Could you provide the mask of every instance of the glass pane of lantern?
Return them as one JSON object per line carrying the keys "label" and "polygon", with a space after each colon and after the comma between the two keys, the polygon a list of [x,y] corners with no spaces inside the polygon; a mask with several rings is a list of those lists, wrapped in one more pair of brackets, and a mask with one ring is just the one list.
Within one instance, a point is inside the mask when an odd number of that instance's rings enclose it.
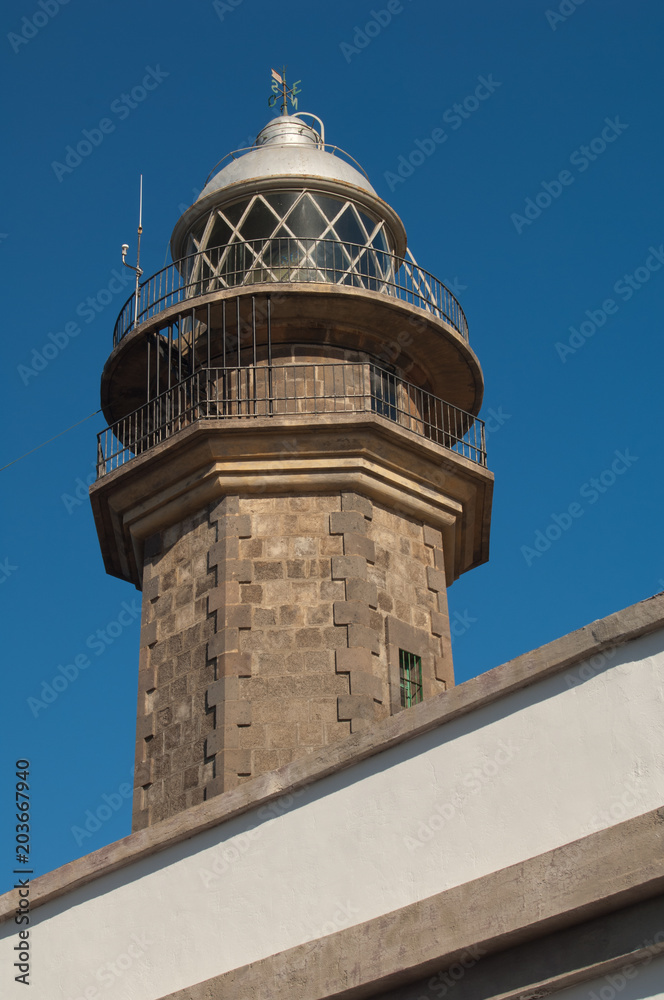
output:
{"label": "glass pane of lantern", "polygon": [[223,214],[234,227],[236,226],[243,214],[248,204],[248,200],[245,199],[229,206],[224,206],[223,211],[222,209]]}
{"label": "glass pane of lantern", "polygon": [[335,223],[334,228],[339,239],[344,242],[364,245],[366,242],[366,238],[354,213],[350,205]]}
{"label": "glass pane of lantern", "polygon": [[316,193],[311,196],[318,206],[326,219],[331,222],[339,213],[344,203],[337,199]]}
{"label": "glass pane of lantern", "polygon": [[192,248],[195,241],[196,244],[200,243],[201,238],[205,230],[205,228],[208,222],[209,216],[205,216],[197,221],[191,228],[189,237],[192,242]]}
{"label": "glass pane of lantern", "polygon": [[387,241],[384,228],[380,228],[375,235],[372,240],[372,245],[377,249],[385,251],[389,251],[389,247]]}
{"label": "glass pane of lantern", "polygon": [[207,247],[218,247],[226,245],[230,242],[232,231],[228,224],[222,219],[217,216],[214,223],[212,231],[209,236],[207,242]]}
{"label": "glass pane of lantern", "polygon": [[243,239],[248,241],[266,239],[272,234],[277,224],[277,220],[271,210],[261,200],[257,200],[251,208],[247,217],[240,228],[240,232]]}
{"label": "glass pane of lantern", "polygon": [[309,196],[305,195],[301,200],[291,211],[285,220],[286,224],[296,236],[314,238],[320,237],[327,224]]}
{"label": "glass pane of lantern", "polygon": [[283,219],[287,212],[293,205],[298,197],[300,192],[278,192],[271,194],[265,196],[265,199],[274,210],[280,219]]}

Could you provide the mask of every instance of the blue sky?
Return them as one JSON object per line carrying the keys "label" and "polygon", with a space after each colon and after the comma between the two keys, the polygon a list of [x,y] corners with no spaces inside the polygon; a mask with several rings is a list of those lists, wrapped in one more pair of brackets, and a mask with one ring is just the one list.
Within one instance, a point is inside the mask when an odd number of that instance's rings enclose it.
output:
{"label": "blue sky", "polygon": [[[468,316],[471,343],[485,371],[489,464],[496,476],[490,562],[459,580],[449,591],[458,682],[663,589],[661,436],[662,306],[664,299],[664,220],[662,210],[662,5],[651,0],[585,0],[583,4],[480,0],[305,3],[274,4],[259,0],[160,2],[7,0],[2,15],[5,158],[0,243],[5,282],[2,466],[98,409],[100,373],[111,348],[114,320],[129,292],[118,288],[121,243],[135,244],[138,176],[144,173],[143,266],[147,275],[164,266],[171,229],[222,155],[249,142],[269,118],[270,68],[286,64],[289,80],[301,80],[300,108],[322,116],[328,141],[348,150],[366,169],[376,190],[402,216],[416,260],[455,290]],[[31,759],[35,871],[42,873],[129,833],[132,803],[124,795],[133,762],[140,595],[128,584],[105,576],[85,486],[92,473],[101,413],[3,472],[3,538],[0,552],[5,662],[0,776],[5,802],[10,804],[15,759]],[[47,707],[33,705],[63,666],[73,678]],[[98,141],[89,154],[63,171],[67,148],[85,139],[85,129]],[[15,820],[9,804],[2,809],[3,842],[12,845]],[[81,837],[88,813],[108,817],[92,835]],[[148,75],[152,87],[141,101],[124,100]],[[12,885],[11,854],[5,853],[2,888]]]}

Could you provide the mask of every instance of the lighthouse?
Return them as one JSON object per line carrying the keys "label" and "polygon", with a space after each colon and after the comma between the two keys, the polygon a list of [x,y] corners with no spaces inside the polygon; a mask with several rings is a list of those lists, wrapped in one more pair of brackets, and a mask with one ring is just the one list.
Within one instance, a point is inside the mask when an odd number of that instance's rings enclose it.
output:
{"label": "lighthouse", "polygon": [[25,872],[0,902],[0,950],[10,971],[30,957],[15,918],[40,907],[34,927],[35,958],[48,974],[35,983],[38,999],[208,1000],[231,997],[410,1000],[449,994],[481,1000],[551,996],[567,1000],[657,1000],[664,980],[662,779],[664,643],[664,595],[656,595],[454,686],[446,589],[488,556],[491,490],[481,417],[482,376],[460,304],[408,249],[403,225],[354,160],[327,142],[321,120],[287,105],[291,95],[281,77],[282,113],[263,128],[251,147],[225,156],[173,229],[171,264],[147,279],[136,256],[136,290],[118,317],[100,391],[108,426],[98,439],[98,477],[90,493],[106,569],[142,591],[133,833],[32,881]]}
{"label": "lighthouse", "polygon": [[454,686],[446,587],[488,558],[492,486],[480,413],[484,382],[461,305],[443,283],[416,262],[398,214],[377,195],[360,164],[326,139],[324,125],[314,114],[288,111],[284,81],[282,112],[263,128],[250,148],[232,152],[218,164],[199,197],[175,224],[171,240],[172,264],[140,282],[118,317],[101,381],[101,402],[108,426],[98,438],[98,469],[91,500],[106,570],[142,590],[133,829],[143,829],[249,780],[344,739]]}

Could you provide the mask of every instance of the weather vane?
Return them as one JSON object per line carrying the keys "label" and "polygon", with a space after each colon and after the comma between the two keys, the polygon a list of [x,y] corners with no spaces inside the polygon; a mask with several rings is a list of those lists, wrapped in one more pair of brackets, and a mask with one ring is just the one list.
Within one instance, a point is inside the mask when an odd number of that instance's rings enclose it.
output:
{"label": "weather vane", "polygon": [[268,107],[274,107],[281,96],[281,113],[286,116],[288,101],[289,99],[294,109],[297,110],[298,104],[297,96],[300,92],[297,85],[301,83],[301,80],[296,81],[290,89],[287,85],[284,65],[281,76],[275,69],[271,69],[272,81],[272,94],[268,100]]}

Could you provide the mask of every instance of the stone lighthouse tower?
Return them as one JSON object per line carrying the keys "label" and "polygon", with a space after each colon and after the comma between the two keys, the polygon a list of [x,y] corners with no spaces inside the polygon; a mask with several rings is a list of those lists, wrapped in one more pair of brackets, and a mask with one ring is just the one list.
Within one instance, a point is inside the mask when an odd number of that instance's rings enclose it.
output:
{"label": "stone lighthouse tower", "polygon": [[265,126],[250,149],[232,153],[172,231],[172,264],[145,281],[120,313],[101,383],[102,406],[109,426],[98,438],[98,478],[90,493],[107,572],[133,583],[143,592],[133,827],[142,828],[345,737],[453,685],[446,589],[458,576],[488,558],[492,474],[487,471],[480,409],[484,384],[462,309],[452,294],[408,254],[403,224],[352,158],[326,143],[323,125],[314,115],[285,113]]}

